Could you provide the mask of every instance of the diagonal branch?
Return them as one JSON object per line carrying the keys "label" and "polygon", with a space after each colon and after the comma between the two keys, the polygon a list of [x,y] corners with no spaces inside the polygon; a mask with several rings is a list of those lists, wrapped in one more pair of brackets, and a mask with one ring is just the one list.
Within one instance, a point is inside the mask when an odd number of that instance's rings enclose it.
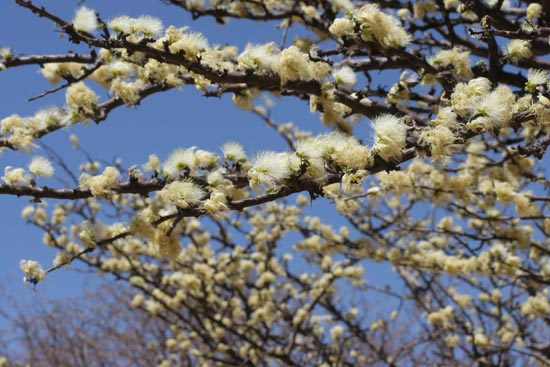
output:
{"label": "diagonal branch", "polygon": [[59,86],[52,89],[46,91],[36,96],[32,97],[28,99],[29,102],[43,97],[50,94],[54,93],[67,87],[74,83],[84,80],[100,67],[103,65],[103,60],[99,59],[94,62],[94,64],[84,70],[82,74],[77,77],[67,76],[66,78],[65,76],[66,82]]}
{"label": "diagonal branch", "polygon": [[[120,97],[114,96],[106,101],[96,106],[97,108],[97,112],[94,120],[97,124],[106,119],[111,111],[118,107],[125,105],[125,102]],[[172,89],[173,87],[166,84],[159,83],[145,86],[138,93],[141,100],[152,94]],[[33,137],[36,139],[40,138],[50,133],[58,130],[66,126],[65,124],[59,123],[57,124],[53,124],[36,132]],[[2,137],[0,140],[0,147],[3,147],[15,150],[17,149],[10,141],[9,137]]]}

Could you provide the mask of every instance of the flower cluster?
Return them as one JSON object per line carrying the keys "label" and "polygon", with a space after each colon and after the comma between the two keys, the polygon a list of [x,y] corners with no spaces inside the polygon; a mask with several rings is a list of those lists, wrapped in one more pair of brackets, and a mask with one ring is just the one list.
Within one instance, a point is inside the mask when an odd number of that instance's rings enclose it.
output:
{"label": "flower cluster", "polygon": [[470,80],[468,83],[459,83],[451,96],[451,104],[454,112],[461,117],[468,119],[468,126],[475,131],[489,131],[507,126],[511,119],[516,98],[510,88],[506,86],[499,86],[491,91],[491,82],[487,79],[482,77]]}
{"label": "flower cluster", "polygon": [[336,18],[328,30],[337,37],[347,36],[352,37],[358,33],[363,41],[374,41],[383,48],[399,48],[407,46],[411,39],[410,35],[405,31],[399,21],[392,16],[388,15],[381,11],[378,5],[374,4],[368,4],[350,14],[350,16],[345,18]]}
{"label": "flower cluster", "polygon": [[120,176],[120,173],[117,168],[111,166],[107,166],[104,170],[102,174],[92,176],[84,172],[80,177],[80,182],[79,186],[83,189],[90,189],[93,196],[98,197],[109,197],[112,193],[110,188],[118,183],[118,180]]}
{"label": "flower cluster", "polygon": [[66,96],[66,103],[69,108],[76,114],[81,115],[85,117],[90,118],[94,117],[96,112],[96,103],[99,98],[93,90],[88,87],[82,82],[80,82],[71,84],[67,89]]}
{"label": "flower cluster", "polygon": [[29,282],[34,283],[44,279],[45,275],[45,272],[42,267],[38,262],[31,260],[21,260],[19,264],[21,269],[26,275],[24,279]]}
{"label": "flower cluster", "polygon": [[454,47],[450,50],[443,49],[429,59],[430,64],[439,69],[444,70],[448,68],[452,68],[452,75],[458,80],[468,80],[472,78],[473,74],[470,65],[470,51],[464,51],[457,47]]}
{"label": "flower cluster", "polygon": [[116,32],[126,35],[135,35],[148,37],[155,36],[159,36],[162,32],[164,27],[160,19],[148,15],[144,15],[137,18],[132,18],[128,16],[119,16],[108,21],[107,25]]}

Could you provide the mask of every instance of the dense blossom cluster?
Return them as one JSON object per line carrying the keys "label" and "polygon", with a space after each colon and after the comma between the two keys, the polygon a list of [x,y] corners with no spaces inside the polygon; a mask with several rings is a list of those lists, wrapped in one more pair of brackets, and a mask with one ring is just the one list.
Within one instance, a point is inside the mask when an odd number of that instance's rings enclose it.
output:
{"label": "dense blossom cluster", "polygon": [[[205,35],[185,25],[167,26],[153,16],[102,18],[101,13],[82,5],[68,22],[29,1],[17,0],[18,4],[54,22],[69,40],[92,47],[91,55],[19,56],[7,47],[0,48],[0,70],[31,63],[40,64],[43,77],[65,93],[64,106],[43,109],[28,117],[13,114],[0,120],[0,148],[30,153],[39,149],[39,138],[74,124],[105,121],[114,108],[137,105],[149,95],[189,84],[208,97],[231,93],[233,104],[262,118],[286,140],[290,150],[249,152],[240,144],[229,140],[217,153],[194,147],[177,147],[164,159],[152,153],[146,163],[126,169],[118,161],[110,165],[91,160],[81,166],[75,187],[52,188],[47,185],[57,166],[41,154],[31,157],[27,167],[4,166],[0,193],[35,198],[21,213],[26,220],[44,230],[44,243],[60,252],[46,271],[36,261],[24,260],[19,263],[27,281],[36,284],[51,271],[78,260],[128,283],[135,291],[130,307],[154,316],[167,325],[157,366],[209,365],[422,366],[427,364],[461,366],[518,365],[546,366],[550,361],[547,321],[550,316],[550,191],[547,172],[537,164],[550,144],[549,41],[550,14],[537,2],[479,1],[354,2],[345,0],[317,1],[167,1],[199,16],[213,16],[220,24],[231,18],[278,21],[285,33],[297,23],[306,28],[292,42],[248,44],[243,48],[212,44]],[[297,124],[277,125],[270,116],[266,95],[299,97],[320,119],[326,132],[312,134]],[[323,216],[310,215],[318,196],[329,200],[346,225],[330,225]],[[48,198],[67,199],[50,206]],[[81,149],[77,137],[71,137],[75,149]],[[393,278],[388,285],[378,272]]]}

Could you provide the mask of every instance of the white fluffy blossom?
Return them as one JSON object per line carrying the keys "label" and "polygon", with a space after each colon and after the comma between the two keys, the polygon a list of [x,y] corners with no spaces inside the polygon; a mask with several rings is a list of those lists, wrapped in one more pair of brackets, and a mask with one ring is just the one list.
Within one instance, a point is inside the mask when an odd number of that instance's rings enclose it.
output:
{"label": "white fluffy blossom", "polygon": [[279,183],[290,175],[290,171],[288,154],[269,151],[263,151],[258,153],[252,162],[253,166],[248,172],[250,187],[256,191],[259,191],[259,185],[261,185],[268,189],[272,189]]}
{"label": "white fluffy blossom", "polygon": [[[352,169],[354,170],[363,169],[368,166],[371,157],[368,147],[362,144],[354,136],[336,132],[325,133],[312,138],[300,140],[296,143],[296,151],[295,155],[307,161],[308,166],[305,177],[316,178],[323,176],[325,172],[325,165],[340,169]],[[292,161],[293,169],[296,170],[297,166],[295,158]]]}
{"label": "white fluffy blossom", "polygon": [[525,87],[525,90],[528,92],[533,93],[539,85],[546,85],[549,81],[549,76],[547,71],[536,69],[528,69],[527,80]]}
{"label": "white fluffy blossom", "polygon": [[531,3],[527,6],[526,13],[526,18],[530,20],[541,16],[543,10],[543,6],[541,4],[537,3]]}
{"label": "white fluffy blossom", "polygon": [[195,11],[204,9],[204,4],[205,0],[186,0],[186,3],[187,9],[191,10],[195,10]]}
{"label": "white fluffy blossom", "polygon": [[209,213],[213,215],[217,215],[221,211],[226,211],[230,209],[227,205],[227,198],[222,192],[216,191],[211,194],[209,199],[204,202],[204,207]]}
{"label": "white fluffy blossom", "polygon": [[27,172],[22,168],[14,168],[11,166],[7,166],[4,170],[4,176],[1,177],[4,182],[9,185],[26,185],[30,183],[31,178]]}
{"label": "white fluffy blossom", "polygon": [[63,80],[63,78],[75,78],[80,77],[82,73],[84,68],[82,64],[74,62],[62,62],[60,63],[48,63],[44,64],[40,71],[43,76],[52,84],[55,84]]}
{"label": "white fluffy blossom", "polygon": [[353,3],[351,0],[329,0],[333,7],[333,9],[338,10],[349,10],[353,9],[355,5]]}
{"label": "white fluffy blossom", "polygon": [[344,65],[344,66],[337,68],[332,71],[332,76],[335,82],[336,83],[345,87],[353,87],[357,83],[357,79],[356,75],[354,71],[350,66]]}
{"label": "white fluffy blossom", "polygon": [[429,314],[427,319],[430,324],[437,325],[444,325],[442,326],[448,325],[453,316],[454,312],[454,310],[452,306],[447,306],[445,307],[440,309]]}
{"label": "white fluffy blossom", "polygon": [[489,337],[484,333],[480,331],[476,331],[478,332],[475,332],[473,338],[473,342],[476,346],[483,347],[487,347],[490,345],[491,341]]}
{"label": "white fluffy blossom", "polygon": [[463,117],[470,117],[473,113],[475,108],[484,95],[488,94],[491,88],[491,82],[486,78],[480,77],[471,80],[467,83],[458,83],[455,88],[455,90],[451,96],[451,104],[455,113]]}
{"label": "white fluffy blossom", "polygon": [[199,186],[190,181],[174,181],[163,188],[160,193],[160,196],[164,199],[170,202],[176,206],[183,209],[187,208],[190,206],[198,204],[205,194],[204,190]]}
{"label": "white fluffy blossom", "polygon": [[163,166],[164,175],[174,178],[180,174],[186,171],[192,171],[195,167],[195,151],[196,147],[192,147],[185,149],[179,148],[173,151],[168,157]]}
{"label": "white fluffy blossom", "polygon": [[133,30],[141,33],[147,36],[157,36],[162,34],[164,27],[162,21],[158,18],[147,15],[143,15],[133,20]]}
{"label": "white fluffy blossom", "polygon": [[141,97],[139,93],[142,87],[144,86],[144,82],[140,79],[133,82],[127,82],[120,79],[122,78],[117,78],[112,81],[110,92],[120,98],[127,105],[135,105],[140,101]]}
{"label": "white fluffy blossom", "polygon": [[534,296],[528,297],[526,301],[522,304],[521,311],[524,315],[531,315],[533,316],[544,317],[550,314],[550,298],[546,293],[546,296],[543,292],[539,292]]}
{"label": "white fluffy blossom", "polygon": [[280,53],[280,51],[275,43],[271,42],[263,45],[259,45],[247,44],[244,51],[239,55],[237,59],[239,67],[246,70],[254,70],[271,71]]}
{"label": "white fluffy blossom", "polygon": [[303,80],[309,80],[310,78],[308,67],[309,63],[310,63],[308,55],[302,52],[295,46],[290,46],[290,47],[282,51],[281,55],[275,67],[280,76],[283,81],[300,79]]}
{"label": "white fluffy blossom", "polygon": [[86,32],[90,33],[95,31],[98,27],[98,23],[96,13],[94,10],[90,9],[85,6],[82,6],[77,10],[72,22],[74,29],[78,31]]}
{"label": "white fluffy blossom", "polygon": [[329,28],[329,32],[334,35],[338,37],[347,36],[352,36],[355,32],[355,23],[352,19],[346,18],[336,18],[333,22]]}
{"label": "white fluffy blossom", "polygon": [[109,196],[111,192],[110,188],[118,183],[118,180],[120,176],[120,172],[115,167],[109,166],[104,169],[102,174],[91,176],[85,173],[80,176],[79,182],[79,186],[84,189],[89,189],[94,197],[102,197]]}
{"label": "white fluffy blossom", "polygon": [[519,60],[526,59],[530,59],[532,56],[531,45],[529,41],[518,39],[512,39],[508,44],[505,50],[505,52],[509,58],[513,63],[517,63]]}
{"label": "white fluffy blossom", "polygon": [[67,88],[66,97],[66,102],[68,107],[72,110],[86,116],[91,116],[95,114],[95,104],[99,98],[93,90],[89,88],[82,82],[78,82],[73,84]]}
{"label": "white fluffy blossom", "polygon": [[422,142],[430,147],[430,153],[434,159],[438,159],[449,154],[450,154],[450,149],[453,145],[455,141],[455,137],[452,131],[447,127],[442,125],[438,125],[432,129],[425,130],[420,133],[418,138],[420,142]]}
{"label": "white fluffy blossom", "polygon": [[71,257],[67,254],[63,252],[59,252],[56,256],[52,261],[52,264],[57,267],[58,266],[60,266],[68,264],[71,262]]}
{"label": "white fluffy blossom", "polygon": [[98,242],[104,239],[107,235],[107,228],[105,224],[98,221],[91,222],[89,221],[83,221],[79,226],[77,233],[78,238],[84,246],[91,248],[95,248],[98,244]]}
{"label": "white fluffy blossom", "polygon": [[242,163],[247,161],[247,156],[241,144],[234,142],[227,142],[221,147],[222,153],[223,151],[224,158],[235,163]]}
{"label": "white fluffy blossom", "polygon": [[167,34],[174,34],[174,40],[169,47],[169,51],[172,53],[184,52],[186,58],[194,60],[198,58],[200,54],[204,52],[210,48],[207,38],[202,33],[196,32],[184,32],[187,28],[176,29],[172,27],[167,30]]}
{"label": "white fluffy blossom", "polygon": [[382,12],[377,4],[367,4],[357,11],[353,18],[360,24],[362,39],[366,41],[375,41],[384,48],[395,48],[404,47],[410,43],[411,37],[403,28],[400,22],[395,18]]}
{"label": "white fluffy blossom", "polygon": [[454,47],[449,50],[441,50],[428,60],[430,64],[437,68],[441,69],[452,68],[452,75],[461,79],[470,79],[473,75],[470,65],[470,52],[466,51],[461,51],[459,47]]}
{"label": "white fluffy blossom", "polygon": [[345,134],[338,132],[331,132],[331,133],[318,136],[317,138],[324,147],[323,154],[324,158],[329,160],[335,165],[343,169],[363,169],[370,164],[371,158],[369,148],[358,141],[354,136]]}
{"label": "white fluffy blossom", "polygon": [[344,193],[349,195],[360,191],[360,186],[364,178],[368,175],[368,171],[360,169],[354,173],[347,173],[343,175],[342,180],[342,189]]}
{"label": "white fluffy blossom", "polygon": [[127,79],[135,75],[136,67],[134,64],[120,60],[112,60],[107,66],[109,73],[112,74],[112,77],[121,77]]}
{"label": "white fluffy blossom", "polygon": [[40,156],[36,156],[32,158],[32,159],[29,165],[29,171],[35,175],[45,177],[50,177],[54,175],[54,169],[51,163],[47,158]]}
{"label": "white fluffy blossom", "polygon": [[36,282],[37,281],[43,280],[45,276],[45,272],[42,267],[38,262],[31,260],[21,260],[19,264],[21,269],[26,275],[24,279],[26,281]]}
{"label": "white fluffy blossom", "polygon": [[513,107],[515,103],[515,96],[510,88],[504,85],[500,85],[494,90],[479,99],[478,103],[474,107],[474,114],[475,118],[468,122],[468,126],[475,130],[490,131],[508,125],[512,117]]}
{"label": "white fluffy blossom", "polygon": [[7,47],[0,47],[0,59],[4,59],[7,60],[13,58],[13,52],[11,48]]}
{"label": "white fluffy blossom", "polygon": [[108,21],[107,25],[116,32],[119,33],[131,34],[131,26],[132,20],[133,19],[128,16],[124,15],[112,19]]}
{"label": "white fluffy blossom", "polygon": [[322,142],[317,138],[313,138],[303,139],[296,142],[295,145],[296,152],[290,157],[290,163],[291,167],[294,172],[300,172],[305,164],[306,170],[301,177],[306,178],[316,178],[321,177],[325,174],[324,159],[323,157],[324,153],[324,147]]}
{"label": "white fluffy blossom", "polygon": [[396,13],[397,17],[398,17],[403,20],[409,21],[413,20],[411,13],[411,11],[407,8],[400,8]]}
{"label": "white fluffy blossom", "polygon": [[293,45],[283,50],[273,66],[274,70],[278,73],[283,83],[294,80],[320,80],[325,77],[330,73],[330,67],[325,62],[312,62],[310,59],[308,54],[303,52],[297,47]]}
{"label": "white fluffy blossom", "polygon": [[418,19],[424,19],[428,14],[436,11],[436,6],[435,2],[431,1],[415,1],[413,5],[413,7],[414,17]]}
{"label": "white fluffy blossom", "polygon": [[160,19],[148,15],[144,15],[137,18],[132,18],[128,16],[120,16],[112,19],[108,22],[108,26],[116,32],[118,33],[131,34],[140,34],[146,36],[157,36],[161,34],[163,30],[163,25]]}
{"label": "white fluffy blossom", "polygon": [[394,161],[399,159],[402,154],[402,149],[404,149],[406,145],[406,138],[408,128],[400,118],[389,114],[384,114],[373,119],[372,124],[375,133],[373,150],[385,160],[388,161]]}

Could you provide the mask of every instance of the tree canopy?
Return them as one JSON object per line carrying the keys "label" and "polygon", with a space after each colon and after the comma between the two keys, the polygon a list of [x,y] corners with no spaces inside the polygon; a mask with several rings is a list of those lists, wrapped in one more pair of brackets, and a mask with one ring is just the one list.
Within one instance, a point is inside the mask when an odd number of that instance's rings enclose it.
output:
{"label": "tree canopy", "polygon": [[[27,166],[4,165],[0,194],[30,198],[21,216],[44,232],[44,244],[59,250],[50,268],[30,259],[20,262],[26,281],[36,285],[49,273],[77,261],[131,286],[126,305],[139,315],[122,318],[128,324],[154,318],[153,330],[164,327],[162,338],[147,338],[158,366],[547,366],[550,362],[550,196],[545,156],[550,140],[550,3],[518,0],[351,1],[347,0],[164,0],[167,7],[221,24],[247,20],[279,27],[279,37],[266,44],[214,44],[192,24],[167,24],[152,15],[103,17],[101,6],[82,1],[68,19],[38,1],[14,0],[29,13],[29,21],[54,23],[53,37],[61,36],[74,51],[35,54],[16,45],[0,45],[0,69],[3,75],[17,68],[40,72],[53,86],[32,100],[55,94],[64,96],[64,104],[25,115],[17,112],[0,120],[0,149],[30,155]],[[117,122],[112,112],[187,85],[206,98],[231,97],[235,106],[260,118],[287,146],[287,150],[249,152],[240,142],[228,141],[215,152],[199,146],[175,148],[168,157],[158,157],[151,146],[148,162],[105,162],[88,155],[76,173],[54,147],[43,146],[41,139],[82,123],[96,129]],[[309,129],[298,123],[279,124],[271,118],[277,102],[289,99],[302,102],[304,109],[319,117],[321,128]],[[193,134],[193,127],[179,125],[167,134]],[[322,202],[330,203],[331,215],[315,214]],[[42,342],[60,331],[54,327],[51,334],[32,333]],[[70,136],[75,149],[88,154],[75,135]],[[118,343],[123,347],[130,340],[126,334]]]}

